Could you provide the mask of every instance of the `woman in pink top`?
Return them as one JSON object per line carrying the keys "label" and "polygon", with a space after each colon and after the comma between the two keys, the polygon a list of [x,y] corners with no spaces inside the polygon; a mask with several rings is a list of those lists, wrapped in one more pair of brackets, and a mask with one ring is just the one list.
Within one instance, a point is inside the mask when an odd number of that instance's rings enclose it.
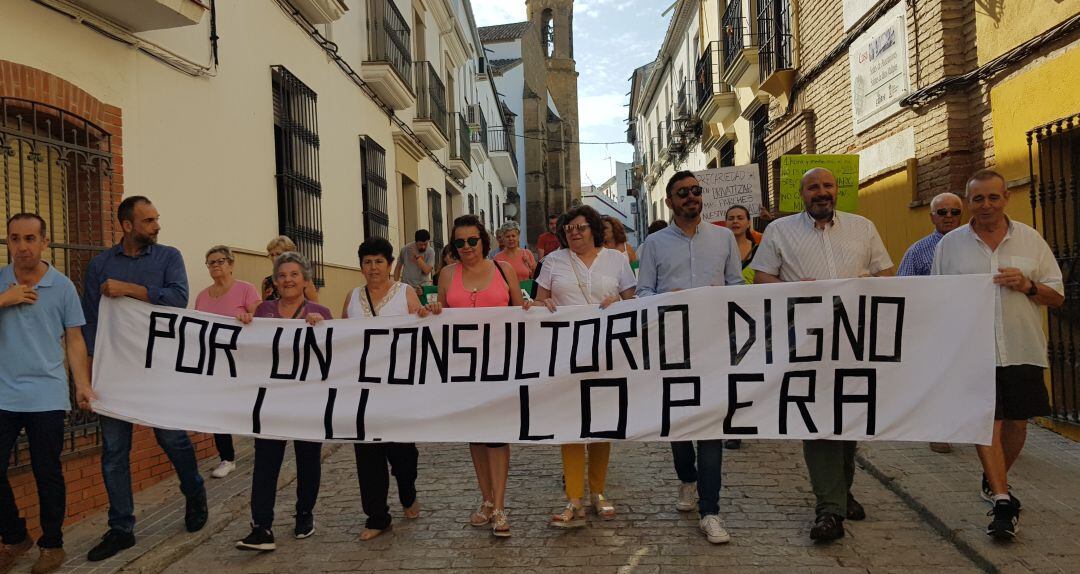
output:
{"label": "woman in pink top", "polygon": [[[261,300],[254,285],[244,281],[236,280],[233,275],[235,259],[229,247],[217,244],[206,252],[206,265],[214,283],[200,292],[195,299],[195,310],[231,317],[243,312],[252,313]],[[235,452],[231,435],[225,434],[214,434],[214,441],[220,457],[220,464],[210,473],[213,478],[224,478],[235,469]]]}
{"label": "woman in pink top", "polygon": [[[458,262],[444,267],[440,273],[438,298],[441,306],[452,308],[518,306],[528,309],[528,303],[523,302],[517,274],[510,264],[485,259],[490,250],[491,239],[482,222],[475,215],[464,215],[455,219],[451,235],[451,247]],[[510,537],[510,528],[504,511],[506,486],[509,468],[509,446],[505,444],[482,444],[472,443],[470,450],[482,496],[482,504],[470,517],[470,523],[475,526],[491,525],[493,534],[498,537]]]}
{"label": "woman in pink top", "polygon": [[500,249],[499,253],[494,256],[494,260],[507,262],[513,267],[520,280],[532,279],[536,266],[536,261],[531,251],[520,247],[520,231],[516,223],[511,222],[504,225],[496,232],[496,237],[499,243]]}

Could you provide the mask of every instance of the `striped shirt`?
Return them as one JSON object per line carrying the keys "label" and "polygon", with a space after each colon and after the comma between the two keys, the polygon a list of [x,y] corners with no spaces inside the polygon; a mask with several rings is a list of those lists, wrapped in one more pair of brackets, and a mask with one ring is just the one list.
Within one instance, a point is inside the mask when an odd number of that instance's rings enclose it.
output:
{"label": "striped shirt", "polygon": [[892,262],[873,223],[869,220],[856,214],[836,211],[830,225],[822,229],[816,227],[814,219],[806,212],[783,217],[771,223],[766,229],[760,246],[751,264],[753,270],[776,276],[782,281],[817,280],[851,278],[873,275],[892,267]]}
{"label": "striped shirt", "polygon": [[925,276],[930,275],[936,247],[944,235],[937,230],[913,244],[907,251],[903,257],[897,272],[897,276]]}

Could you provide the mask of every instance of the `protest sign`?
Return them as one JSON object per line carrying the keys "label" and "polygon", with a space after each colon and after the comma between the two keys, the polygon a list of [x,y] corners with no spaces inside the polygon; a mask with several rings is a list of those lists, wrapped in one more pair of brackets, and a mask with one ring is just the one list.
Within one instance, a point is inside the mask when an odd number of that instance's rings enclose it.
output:
{"label": "protest sign", "polygon": [[781,160],[780,189],[780,211],[790,213],[803,211],[804,207],[800,193],[800,182],[804,174],[811,169],[821,167],[829,170],[836,176],[838,191],[836,210],[854,213],[858,211],[859,155],[782,155]]}
{"label": "protest sign", "polygon": [[128,298],[102,299],[94,365],[95,409],[99,414],[163,428],[319,441],[575,443],[599,440],[661,441],[730,438],[897,440],[989,443],[995,403],[993,314],[994,288],[988,275],[970,276],[853,279],[749,286],[707,287],[619,302],[602,311],[594,305],[525,311],[519,308],[447,309],[439,317],[381,317],[326,321],[311,327],[301,320],[258,319],[244,327],[232,318],[151,305]]}
{"label": "protest sign", "polygon": [[695,172],[695,176],[703,189],[702,198],[702,220],[712,223],[725,221],[727,209],[737,204],[747,208],[751,217],[757,217],[761,203],[761,185],[757,164],[744,165],[711,169]]}

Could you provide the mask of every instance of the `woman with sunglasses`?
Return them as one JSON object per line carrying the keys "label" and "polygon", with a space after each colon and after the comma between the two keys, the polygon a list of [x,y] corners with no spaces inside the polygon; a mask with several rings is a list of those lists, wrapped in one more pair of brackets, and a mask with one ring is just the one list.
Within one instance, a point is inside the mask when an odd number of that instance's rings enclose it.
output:
{"label": "woman with sunglasses", "polygon": [[[511,306],[529,307],[523,300],[517,274],[509,263],[486,260],[491,247],[491,238],[480,219],[474,215],[463,215],[454,220],[450,245],[458,262],[445,267],[440,271],[438,300],[442,307],[453,308],[502,307]],[[471,443],[470,451],[482,497],[481,505],[470,517],[469,521],[474,526],[481,527],[490,524],[494,537],[510,537],[510,527],[505,512],[505,496],[509,467],[510,447],[504,443]]]}
{"label": "woman with sunglasses", "polygon": [[[233,278],[235,257],[228,246],[217,245],[210,248],[206,254],[206,265],[213,283],[198,294],[195,301],[195,310],[231,317],[243,312],[252,313],[260,302],[259,296],[253,284]],[[214,441],[221,461],[210,474],[215,478],[224,478],[235,469],[235,452],[231,434],[214,434]]]}
{"label": "woman with sunglasses", "polygon": [[[353,444],[363,511],[367,516],[365,527],[360,534],[360,540],[365,541],[375,538],[391,527],[392,520],[387,502],[389,483],[388,466],[396,480],[399,499],[406,519],[417,519],[420,513],[415,484],[417,476],[418,452],[415,443],[370,442]],[[364,241],[358,248],[358,256],[366,284],[353,289],[343,303],[342,318],[355,319],[382,316],[405,316],[414,314],[424,318],[431,312],[441,312],[437,303],[430,309],[422,305],[414,289],[403,283],[391,280],[391,266],[394,260],[394,250],[389,241],[379,236]]]}
{"label": "woman with sunglasses", "polygon": [[[603,247],[604,225],[598,212],[590,206],[581,206],[566,212],[566,224],[557,231],[568,246],[546,256],[538,281],[537,303],[542,303],[553,312],[557,305],[598,305],[602,309],[620,300],[634,298],[636,279],[628,259],[622,252]],[[616,513],[614,506],[604,493],[611,445],[606,442],[591,442],[587,444],[566,444],[561,447],[564,475],[565,493],[568,503],[561,513],[551,516],[550,525],[559,528],[576,528],[586,526],[586,514],[582,501],[584,495],[586,468],[586,454],[588,459],[588,479],[593,511],[603,520],[612,520]]]}

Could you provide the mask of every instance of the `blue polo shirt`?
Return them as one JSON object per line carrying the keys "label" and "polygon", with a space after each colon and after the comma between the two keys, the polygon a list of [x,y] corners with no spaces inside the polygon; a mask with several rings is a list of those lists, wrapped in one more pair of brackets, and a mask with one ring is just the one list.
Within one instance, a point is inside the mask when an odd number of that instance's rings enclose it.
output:
{"label": "blue polo shirt", "polygon": [[[50,265],[48,270],[35,287],[38,297],[36,303],[0,308],[0,375],[0,409],[19,412],[38,412],[70,409],[69,386],[65,362],[65,349],[61,340],[65,329],[85,325],[85,320],[74,284],[65,276]],[[16,280],[13,266],[0,268],[0,292],[6,291]]]}

